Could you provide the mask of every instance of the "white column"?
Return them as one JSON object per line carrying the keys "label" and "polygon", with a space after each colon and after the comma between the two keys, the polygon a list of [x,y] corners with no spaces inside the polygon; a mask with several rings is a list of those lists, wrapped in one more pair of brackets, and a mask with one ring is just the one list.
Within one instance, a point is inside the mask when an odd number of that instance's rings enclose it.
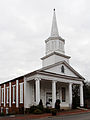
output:
{"label": "white column", "polygon": [[5,95],[6,97],[5,93],[5,88],[6,90],[5,85],[4,83],[4,108],[5,106]]}
{"label": "white column", "polygon": [[83,93],[83,84],[80,84],[80,106],[83,107],[84,106],[84,102]]}
{"label": "white column", "polygon": [[9,107],[11,107],[11,82],[9,82]]}
{"label": "white column", "polygon": [[55,108],[56,96],[56,81],[52,81],[52,108]]}
{"label": "white column", "polygon": [[19,102],[18,97],[18,80],[16,80],[16,107],[18,107],[18,100]]}
{"label": "white column", "polygon": [[40,79],[39,78],[35,78],[36,91],[36,105],[38,105],[40,101]]}
{"label": "white column", "polygon": [[69,107],[72,108],[72,83],[69,83]]}
{"label": "white column", "polygon": [[0,107],[1,105],[1,85],[0,87]]}

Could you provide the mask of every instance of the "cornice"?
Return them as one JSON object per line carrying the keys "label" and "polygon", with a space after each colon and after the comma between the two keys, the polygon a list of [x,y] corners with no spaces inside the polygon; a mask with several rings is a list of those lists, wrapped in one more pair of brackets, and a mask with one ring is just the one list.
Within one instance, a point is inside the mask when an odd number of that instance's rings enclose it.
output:
{"label": "cornice", "polygon": [[65,44],[65,40],[59,36],[57,37],[49,37],[49,38],[45,40],[45,44],[46,43],[50,40],[58,40],[56,39],[63,41]]}
{"label": "cornice", "polygon": [[56,55],[64,57],[70,59],[71,57],[57,52],[53,52],[41,58],[41,60],[43,60],[55,54]]}

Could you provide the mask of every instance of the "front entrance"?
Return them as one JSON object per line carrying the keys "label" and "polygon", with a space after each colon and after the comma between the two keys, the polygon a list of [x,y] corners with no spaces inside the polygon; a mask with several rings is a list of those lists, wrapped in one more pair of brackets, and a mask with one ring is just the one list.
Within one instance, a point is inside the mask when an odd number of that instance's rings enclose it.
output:
{"label": "front entrance", "polygon": [[46,106],[48,107],[52,107],[52,93],[51,92],[47,92],[46,95]]}

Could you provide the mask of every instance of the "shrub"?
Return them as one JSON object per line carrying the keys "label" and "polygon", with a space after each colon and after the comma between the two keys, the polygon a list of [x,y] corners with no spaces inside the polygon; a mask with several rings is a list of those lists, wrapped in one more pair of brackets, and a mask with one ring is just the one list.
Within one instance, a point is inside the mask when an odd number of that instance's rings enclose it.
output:
{"label": "shrub", "polygon": [[58,98],[55,103],[55,110],[56,108],[59,112],[60,110],[60,100]]}
{"label": "shrub", "polygon": [[57,112],[57,110],[56,109],[52,109],[51,112],[53,116],[56,116]]}
{"label": "shrub", "polygon": [[45,108],[41,105],[38,105],[37,108],[38,110],[39,108],[42,112],[44,109]]}
{"label": "shrub", "polygon": [[20,107],[19,109],[19,113],[22,114],[24,114],[24,107]]}
{"label": "shrub", "polygon": [[43,113],[40,109],[36,109],[36,111],[35,109],[33,113],[36,114],[42,114]]}
{"label": "shrub", "polygon": [[44,112],[47,113],[51,113],[51,109],[47,107],[48,108],[44,108]]}
{"label": "shrub", "polygon": [[3,111],[0,115],[1,116],[5,116],[4,112]]}
{"label": "shrub", "polygon": [[30,107],[29,112],[29,113],[33,113],[37,108],[37,106],[34,106],[34,105]]}
{"label": "shrub", "polygon": [[25,113],[25,114],[29,114],[29,108],[26,108]]}

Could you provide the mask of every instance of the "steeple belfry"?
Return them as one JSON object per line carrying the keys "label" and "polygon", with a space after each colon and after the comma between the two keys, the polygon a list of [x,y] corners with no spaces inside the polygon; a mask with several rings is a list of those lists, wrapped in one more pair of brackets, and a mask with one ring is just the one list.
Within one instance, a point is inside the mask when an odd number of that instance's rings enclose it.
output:
{"label": "steeple belfry", "polygon": [[53,17],[52,24],[51,33],[51,37],[59,37],[58,29],[57,24],[56,18],[55,9],[53,11]]}

